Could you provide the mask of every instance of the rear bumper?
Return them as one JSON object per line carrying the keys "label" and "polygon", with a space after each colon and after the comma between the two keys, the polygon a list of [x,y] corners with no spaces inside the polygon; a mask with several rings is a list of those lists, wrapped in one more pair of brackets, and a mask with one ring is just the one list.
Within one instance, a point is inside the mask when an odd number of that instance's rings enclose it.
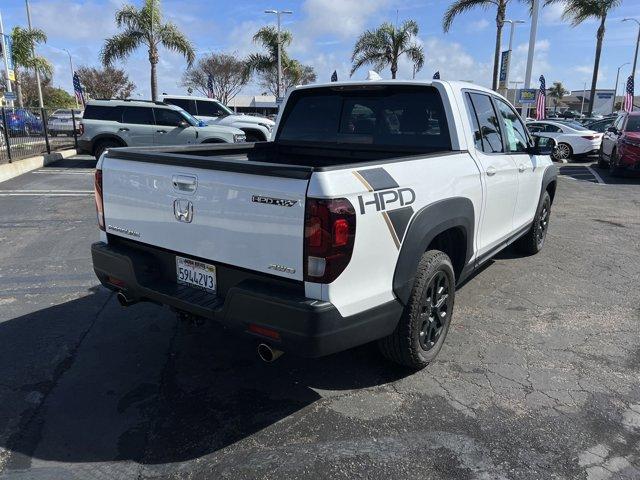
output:
{"label": "rear bumper", "polygon": [[[99,242],[92,245],[93,269],[103,285],[113,290],[124,290],[129,298],[139,301],[152,301],[219,322],[231,330],[253,336],[279,349],[292,352],[307,357],[319,357],[354,347],[389,335],[395,328],[402,311],[402,306],[395,300],[348,317],[343,317],[331,303],[307,298],[297,289],[284,287],[269,277],[258,278],[254,275],[240,280],[226,290],[224,298],[192,288],[179,285],[168,279],[175,278],[175,270],[171,271],[171,263],[154,257],[147,247],[144,252]],[[276,331],[280,335],[278,340],[248,331],[250,324]],[[124,288],[109,283],[109,276],[124,282]],[[157,251],[160,256],[172,256],[169,252]],[[164,271],[157,271],[158,264]]]}

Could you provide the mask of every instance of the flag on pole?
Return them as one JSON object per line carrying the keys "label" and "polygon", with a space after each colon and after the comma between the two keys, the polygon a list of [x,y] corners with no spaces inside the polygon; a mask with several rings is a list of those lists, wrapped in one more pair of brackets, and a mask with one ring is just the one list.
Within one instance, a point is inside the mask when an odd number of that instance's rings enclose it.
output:
{"label": "flag on pole", "polygon": [[545,79],[542,74],[539,79],[540,83],[540,87],[536,101],[536,120],[541,120],[545,119],[546,97],[546,88]]}
{"label": "flag on pole", "polygon": [[338,80],[337,72],[335,69],[333,73],[331,76],[330,82],[337,82]]}
{"label": "flag on pole", "polygon": [[82,87],[77,72],[74,72],[73,77],[73,84],[75,96],[78,102],[85,106],[85,100]]}
{"label": "flag on pole", "polygon": [[623,110],[630,113],[633,109],[634,84],[634,79],[632,74],[627,78],[625,94],[623,104]]}
{"label": "flag on pole", "polygon": [[207,97],[210,98],[215,98],[213,88],[213,79],[211,74],[208,75],[207,84]]}
{"label": "flag on pole", "polygon": [[440,72],[438,71],[436,71],[433,76],[433,79],[440,79]]}

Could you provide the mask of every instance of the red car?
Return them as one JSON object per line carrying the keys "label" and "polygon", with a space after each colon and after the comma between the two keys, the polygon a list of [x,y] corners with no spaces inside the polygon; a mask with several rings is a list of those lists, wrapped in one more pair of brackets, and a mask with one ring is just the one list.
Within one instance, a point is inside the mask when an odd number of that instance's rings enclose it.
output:
{"label": "red car", "polygon": [[604,135],[599,153],[599,158],[598,165],[602,168],[609,168],[610,174],[615,175],[624,171],[633,172],[640,174],[640,111],[635,111],[629,113],[621,114],[616,120],[612,126],[608,128]]}

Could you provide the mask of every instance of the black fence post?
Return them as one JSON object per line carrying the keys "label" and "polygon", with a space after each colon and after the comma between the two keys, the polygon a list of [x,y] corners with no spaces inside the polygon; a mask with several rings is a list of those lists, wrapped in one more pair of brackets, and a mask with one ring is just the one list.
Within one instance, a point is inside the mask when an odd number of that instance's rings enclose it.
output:
{"label": "black fence post", "polygon": [[51,153],[48,134],[48,121],[46,118],[46,112],[44,108],[41,108],[41,116],[43,124],[43,129],[44,133],[47,152],[49,154]]}
{"label": "black fence post", "polygon": [[7,122],[6,117],[6,111],[4,107],[2,107],[2,115],[3,133],[6,145],[7,152],[8,158],[8,163],[12,162],[10,139],[9,135]]}
{"label": "black fence post", "polygon": [[77,129],[76,126],[76,119],[75,114],[73,108],[71,108],[73,126],[74,146],[74,147],[77,151],[78,147]]}

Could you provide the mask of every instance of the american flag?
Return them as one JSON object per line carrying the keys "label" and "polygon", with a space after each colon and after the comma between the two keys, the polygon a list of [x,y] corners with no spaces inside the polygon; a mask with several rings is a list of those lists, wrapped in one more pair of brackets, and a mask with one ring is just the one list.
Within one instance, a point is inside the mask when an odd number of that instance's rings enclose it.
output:
{"label": "american flag", "polygon": [[338,80],[337,72],[335,69],[333,73],[331,76],[330,82],[337,82]]}
{"label": "american flag", "polygon": [[74,91],[77,101],[81,103],[84,108],[85,104],[85,100],[82,87],[77,72],[74,72],[73,77],[73,83]]}
{"label": "american flag", "polygon": [[623,105],[623,110],[630,113],[633,109],[634,84],[633,75],[630,75],[627,80],[625,93]]}
{"label": "american flag", "polygon": [[208,75],[207,86],[207,94],[208,98],[214,98],[213,83],[213,79],[211,74]]}
{"label": "american flag", "polygon": [[545,79],[542,74],[539,79],[540,83],[540,87],[536,101],[536,120],[541,120],[545,119],[546,97],[546,86]]}
{"label": "american flag", "polygon": [[433,79],[440,79],[440,72],[438,71],[436,71],[433,76]]}

